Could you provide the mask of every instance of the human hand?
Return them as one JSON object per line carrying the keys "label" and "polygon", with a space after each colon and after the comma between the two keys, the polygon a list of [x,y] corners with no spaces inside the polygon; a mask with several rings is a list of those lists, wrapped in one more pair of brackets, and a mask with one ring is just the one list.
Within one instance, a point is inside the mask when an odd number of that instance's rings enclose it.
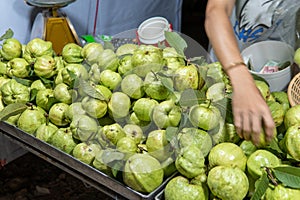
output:
{"label": "human hand", "polygon": [[251,140],[255,145],[259,145],[260,141],[260,135],[263,129],[265,134],[265,138],[266,142],[270,142],[274,135],[275,124],[268,106],[267,106],[266,102],[260,93],[260,91],[256,88],[255,84],[249,84],[245,85],[241,84],[242,85],[235,86],[234,89],[232,104],[233,114],[234,118],[234,122],[236,129],[238,135],[246,140]]}

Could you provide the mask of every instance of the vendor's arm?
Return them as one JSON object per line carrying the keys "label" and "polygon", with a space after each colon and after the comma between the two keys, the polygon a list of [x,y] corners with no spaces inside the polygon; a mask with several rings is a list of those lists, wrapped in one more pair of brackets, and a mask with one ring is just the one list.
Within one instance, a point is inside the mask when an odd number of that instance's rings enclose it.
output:
{"label": "vendor's arm", "polygon": [[252,77],[247,68],[243,63],[243,59],[240,53],[229,17],[231,14],[235,4],[235,0],[208,0],[206,11],[206,17],[205,24],[206,32],[218,59],[222,63],[223,68],[230,78],[233,89],[233,99],[232,103],[234,118],[234,122],[239,136],[248,140],[252,140],[254,144],[258,144],[262,126],[264,128],[266,135],[266,140],[269,141],[272,139],[275,127],[275,124],[273,120],[269,109],[265,101],[256,86]]}

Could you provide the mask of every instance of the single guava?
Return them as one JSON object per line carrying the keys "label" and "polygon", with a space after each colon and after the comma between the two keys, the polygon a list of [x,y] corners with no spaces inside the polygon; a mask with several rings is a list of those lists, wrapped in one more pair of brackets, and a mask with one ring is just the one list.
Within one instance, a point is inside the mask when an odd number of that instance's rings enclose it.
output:
{"label": "single guava", "polygon": [[128,137],[132,138],[135,142],[136,144],[140,144],[140,143],[144,142],[145,138],[146,140],[146,135],[145,137],[143,131],[141,127],[135,124],[126,124],[123,128],[124,131],[126,135],[126,137]]}
{"label": "single guava", "polygon": [[224,143],[220,143],[214,146],[211,150],[208,156],[209,165],[210,167],[221,166],[227,166],[236,167],[240,168],[244,172],[246,167],[247,158],[242,149],[237,145],[233,143],[225,142]]}
{"label": "single guava", "polygon": [[205,160],[204,156],[202,152],[198,147],[194,145],[191,145],[184,148],[181,148],[179,153],[176,158],[175,165],[178,171],[184,176],[188,178],[193,178],[202,174],[205,174]]}
{"label": "single guava", "polygon": [[172,152],[170,147],[171,147],[167,139],[166,132],[166,130],[162,129],[158,130],[155,130],[150,132],[148,135],[146,142],[147,149],[150,155],[159,160],[160,161],[162,161],[166,159],[171,156]]}
{"label": "single guava", "polygon": [[165,129],[165,128],[170,127],[177,127],[179,124],[181,120],[181,109],[178,105],[177,106],[173,100],[166,100],[159,103],[159,104],[155,106],[153,110],[152,119],[157,126],[157,127]]}
{"label": "single guava", "polygon": [[219,125],[219,121],[221,120],[221,114],[218,108],[213,105],[210,105],[206,103],[200,103],[202,104],[197,104],[191,107],[189,113],[189,119],[193,125],[207,131],[207,130],[211,130],[215,128]]}
{"label": "single guava", "polygon": [[144,121],[151,121],[152,112],[155,106],[159,104],[158,101],[155,100],[150,98],[140,98],[134,103],[133,108],[132,108],[138,119]]}
{"label": "single guava", "polygon": [[185,127],[179,132],[178,136],[179,146],[180,148],[184,148],[188,146],[193,145],[197,146],[202,152],[205,158],[207,156],[213,145],[212,142],[212,140],[209,134],[205,131],[197,128],[191,127]]}
{"label": "single guava", "polygon": [[129,157],[125,164],[123,174],[123,179],[124,183],[133,189],[139,192],[148,193],[152,192],[154,190],[159,186],[162,184],[163,180],[164,174],[163,170],[159,161],[150,155],[148,154],[134,154],[133,156]]}
{"label": "single guava", "polygon": [[23,112],[22,113],[18,119],[17,126],[17,127],[21,129],[27,133],[33,135],[35,135],[35,133],[38,127],[46,122],[45,111],[41,108],[37,106],[31,105],[33,106],[28,106],[28,108]]}
{"label": "single guava", "polygon": [[247,176],[241,169],[237,167],[223,166],[217,166],[213,168],[208,172],[207,181],[207,183],[210,190],[213,194],[214,195],[223,200],[241,200],[245,198],[243,197],[246,197],[249,187],[249,182]]}
{"label": "single guava", "polygon": [[50,108],[49,113],[49,118],[51,122],[57,126],[65,126],[69,124],[70,122],[71,121],[67,118],[66,113],[69,107],[69,105],[61,102],[62,103],[56,103]]}
{"label": "single guava", "polygon": [[247,170],[250,175],[255,179],[258,179],[262,174],[265,169],[263,168],[268,167],[276,167],[280,165],[281,163],[280,159],[274,154],[271,152],[267,150],[263,149],[258,149],[248,157],[247,164]]}
{"label": "single guava", "polygon": [[81,142],[82,143],[78,143],[74,148],[72,152],[72,155],[79,160],[89,165],[91,165],[94,160],[96,155],[101,151],[101,149],[100,145],[94,142],[93,143]]}
{"label": "single guava", "polygon": [[300,125],[292,125],[294,126],[290,126],[287,130],[282,141],[284,150],[293,158],[296,160],[300,161]]}
{"label": "single guava", "polygon": [[113,92],[109,102],[108,103],[108,111],[110,115],[113,119],[116,119],[123,118],[129,115],[130,108],[131,106],[131,102],[130,97],[126,94],[122,92],[120,92],[116,91],[118,92]]}
{"label": "single guava", "polygon": [[298,189],[294,189],[286,187],[282,186],[284,185],[279,184],[279,185],[273,187],[275,188],[268,187],[264,196],[264,200],[295,200],[299,198],[300,196],[300,190]]}
{"label": "single guava", "polygon": [[36,131],[36,138],[37,138],[48,143],[50,142],[52,136],[58,129],[58,127],[52,123],[50,121],[49,123],[45,123],[39,126]]}
{"label": "single guava", "polygon": [[77,143],[74,139],[71,132],[70,128],[59,128],[53,135],[51,138],[50,143],[51,144],[62,151],[68,154],[71,154],[74,148],[77,144]]}
{"label": "single guava", "polygon": [[207,198],[205,194],[204,187],[203,189],[202,185],[196,184],[191,183],[190,180],[183,176],[177,176],[173,178],[172,178],[167,184],[164,191],[164,199],[167,200],[206,200]]}
{"label": "single guava", "polygon": [[135,74],[128,74],[130,75],[126,75],[121,82],[121,90],[130,97],[134,99],[138,99],[143,97],[145,93],[144,90],[143,82],[142,78],[141,78]]}
{"label": "single guava", "polygon": [[300,125],[300,104],[298,105],[296,105],[290,108],[285,114],[284,120],[284,124],[287,130],[290,126],[296,125]]}

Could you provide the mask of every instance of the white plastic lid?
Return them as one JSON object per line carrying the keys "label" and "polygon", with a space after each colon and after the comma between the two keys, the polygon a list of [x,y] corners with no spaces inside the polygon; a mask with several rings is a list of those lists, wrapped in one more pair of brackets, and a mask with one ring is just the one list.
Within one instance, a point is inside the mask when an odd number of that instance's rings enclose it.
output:
{"label": "white plastic lid", "polygon": [[168,20],[162,17],[154,17],[150,18],[141,23],[138,28],[138,34],[140,42],[146,44],[155,44],[161,41],[165,40],[164,31],[168,31],[169,29],[169,24]]}

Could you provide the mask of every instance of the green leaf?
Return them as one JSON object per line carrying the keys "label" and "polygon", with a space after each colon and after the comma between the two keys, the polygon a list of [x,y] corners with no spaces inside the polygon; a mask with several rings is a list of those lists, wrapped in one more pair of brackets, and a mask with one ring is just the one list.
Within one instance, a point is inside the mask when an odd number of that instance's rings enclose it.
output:
{"label": "green leaf", "polygon": [[14,79],[19,83],[25,86],[29,87],[32,83],[32,81],[31,80],[19,78],[14,76],[14,77],[11,78]]}
{"label": "green leaf", "polygon": [[30,101],[29,99],[30,102],[34,101],[38,92],[38,89],[34,88],[30,90]]}
{"label": "green leaf", "polygon": [[8,39],[13,37],[14,33],[10,28],[0,37],[0,41]]}
{"label": "green leaf", "polygon": [[255,190],[253,196],[252,195],[251,200],[260,200],[265,193],[269,185],[269,180],[266,172],[264,172],[260,178],[260,179],[257,180],[255,184]]}
{"label": "green leaf", "polygon": [[175,50],[176,50],[178,54],[184,57],[185,57],[185,56],[184,52],[187,47],[187,43],[186,42],[178,33],[174,32],[165,31],[165,36],[166,40],[171,47],[175,48]]}
{"label": "green leaf", "polygon": [[194,57],[189,59],[190,62],[199,66],[206,65],[207,65],[206,59],[202,56],[198,57]]}
{"label": "green leaf", "polygon": [[190,107],[201,102],[207,101],[206,100],[206,96],[204,91],[195,90],[191,89],[187,89],[182,92],[179,102],[180,106],[185,106]]}
{"label": "green leaf", "polygon": [[25,111],[27,108],[26,104],[24,103],[12,103],[14,104],[10,104],[4,107],[4,108],[0,113],[0,120],[6,121],[4,120],[6,120],[10,117],[21,113]]}
{"label": "green leaf", "polygon": [[167,127],[166,130],[166,137],[169,142],[173,140],[173,139],[177,137],[178,127]]}
{"label": "green leaf", "polygon": [[169,80],[171,79],[164,77],[159,78],[161,79],[162,86],[163,84],[170,92],[174,92],[174,88],[173,87],[172,81]]}
{"label": "green leaf", "polygon": [[89,96],[96,99],[103,100],[107,100],[103,94],[102,94],[87,82],[83,80],[80,80],[80,87],[82,87],[82,90]]}
{"label": "green leaf", "polygon": [[297,189],[300,189],[300,168],[291,166],[280,166],[282,167],[277,167],[273,169],[274,174],[276,178],[286,186],[289,187]]}
{"label": "green leaf", "polygon": [[115,178],[117,178],[118,173],[120,172],[124,165],[124,163],[125,162],[121,161],[117,160],[119,161],[114,162],[111,168],[112,173]]}

